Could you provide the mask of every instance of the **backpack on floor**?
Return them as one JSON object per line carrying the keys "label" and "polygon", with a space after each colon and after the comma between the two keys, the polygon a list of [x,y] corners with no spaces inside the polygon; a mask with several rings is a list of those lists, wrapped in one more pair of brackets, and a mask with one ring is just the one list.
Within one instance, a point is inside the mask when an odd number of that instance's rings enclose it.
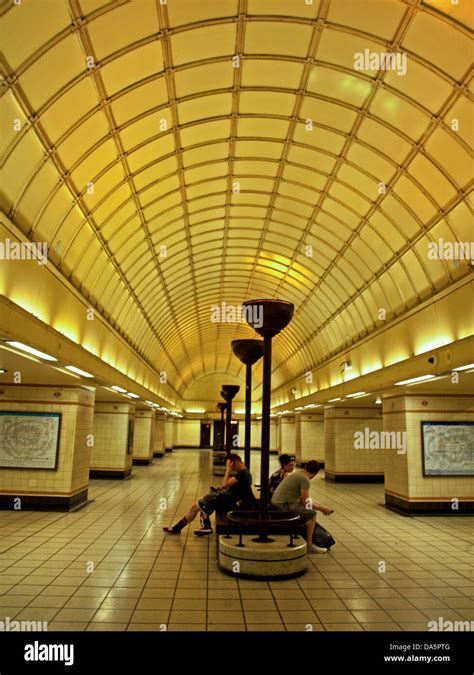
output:
{"label": "backpack on floor", "polygon": [[334,539],[330,533],[322,526],[318,523],[316,523],[312,538],[312,543],[319,547],[328,549],[336,543]]}

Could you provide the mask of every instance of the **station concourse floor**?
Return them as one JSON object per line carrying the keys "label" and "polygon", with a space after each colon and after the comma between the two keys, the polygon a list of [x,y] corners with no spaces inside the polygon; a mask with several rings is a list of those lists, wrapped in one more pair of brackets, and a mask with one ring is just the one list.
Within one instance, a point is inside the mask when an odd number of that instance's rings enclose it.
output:
{"label": "station concourse floor", "polygon": [[[48,621],[48,630],[102,631],[218,631],[428,631],[428,621],[470,621],[474,620],[473,521],[468,517],[404,517],[384,508],[383,484],[332,484],[325,481],[323,471],[312,482],[312,498],[336,509],[329,519],[318,513],[318,520],[329,529],[338,543],[326,555],[311,555],[307,574],[296,579],[283,581],[240,580],[221,573],[216,564],[216,535],[200,538],[192,534],[199,526],[199,517],[177,537],[164,534],[162,527],[177,522],[194,501],[223,479],[213,476],[210,450],[176,449],[150,466],[134,466],[131,480],[91,479],[88,505],[73,513],[34,511],[0,511],[0,619]],[[259,454],[252,452],[254,482],[259,483]],[[270,470],[277,468],[277,456],[271,455]]]}

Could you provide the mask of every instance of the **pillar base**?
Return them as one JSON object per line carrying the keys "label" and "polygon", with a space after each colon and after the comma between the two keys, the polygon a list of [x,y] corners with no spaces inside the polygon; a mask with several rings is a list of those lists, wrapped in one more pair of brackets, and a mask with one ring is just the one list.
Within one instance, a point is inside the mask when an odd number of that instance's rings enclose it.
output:
{"label": "pillar base", "polygon": [[240,578],[267,579],[284,579],[299,576],[306,571],[308,563],[306,542],[300,537],[293,538],[293,547],[288,546],[290,538],[286,535],[271,535],[272,542],[264,543],[255,542],[256,535],[242,535],[242,547],[238,546],[239,542],[239,535],[234,535],[229,538],[221,535],[218,541],[218,559],[219,567],[223,572]]}
{"label": "pillar base", "polygon": [[427,515],[459,516],[466,515],[474,515],[474,501],[465,501],[459,500],[456,505],[456,509],[452,508],[454,503],[451,500],[445,501],[436,500],[430,501],[420,499],[416,500],[410,500],[404,497],[398,496],[385,492],[385,504],[386,508],[406,516]]}
{"label": "pillar base", "polygon": [[171,453],[173,450],[173,448],[166,448],[165,451],[167,453]]}
{"label": "pillar base", "polygon": [[155,457],[162,458],[164,455],[164,453],[159,451],[153,453],[153,457]]}
{"label": "pillar base", "polygon": [[[30,494],[26,495],[21,493],[8,495],[0,494],[0,510],[31,510],[54,511],[60,511],[69,512],[78,510],[89,503],[88,497],[88,488],[75,494],[63,496],[59,495],[36,495]],[[21,509],[14,507],[18,504],[17,499],[21,499]]]}
{"label": "pillar base", "polygon": [[325,468],[325,480],[332,482],[359,483],[384,483],[384,473],[335,473]]}
{"label": "pillar base", "polygon": [[153,463],[153,459],[151,458],[133,458],[132,463],[135,465],[150,465]]}
{"label": "pillar base", "polygon": [[91,468],[89,474],[91,478],[102,478],[123,479],[127,479],[131,477],[132,468],[131,467],[122,470],[118,469],[102,469],[98,468],[94,469]]}

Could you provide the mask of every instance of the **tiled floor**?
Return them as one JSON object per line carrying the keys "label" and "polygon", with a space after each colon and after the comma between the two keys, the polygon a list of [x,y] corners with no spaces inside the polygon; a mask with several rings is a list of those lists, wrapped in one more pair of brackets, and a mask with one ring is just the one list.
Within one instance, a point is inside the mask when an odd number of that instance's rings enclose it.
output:
{"label": "tiled floor", "polygon": [[[176,450],[148,467],[135,467],[131,481],[91,480],[89,495],[92,503],[76,513],[20,512],[0,511],[0,619],[48,621],[48,630],[183,631],[308,631],[384,631],[427,630],[429,620],[462,621],[474,620],[473,545],[473,521],[468,517],[402,517],[383,508],[383,485],[332,485],[318,476],[311,484],[314,498],[336,509],[332,517],[319,516],[338,542],[329,554],[311,556],[309,572],[298,579],[272,582],[240,580],[225,575],[217,569],[215,536],[201,539],[192,535],[198,519],[178,537],[164,535],[161,527],[177,521],[193,501],[222,480],[212,476],[210,451]],[[258,457],[253,452],[253,471],[257,477]],[[277,460],[272,456],[270,469],[276,468]]]}

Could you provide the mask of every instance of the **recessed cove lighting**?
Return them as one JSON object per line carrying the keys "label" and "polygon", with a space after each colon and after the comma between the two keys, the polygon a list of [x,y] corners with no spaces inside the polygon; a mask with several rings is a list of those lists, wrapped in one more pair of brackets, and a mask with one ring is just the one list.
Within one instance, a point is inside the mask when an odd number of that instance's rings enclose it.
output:
{"label": "recessed cove lighting", "polygon": [[339,397],[337,398],[331,399],[326,402],[330,403],[328,402],[335,402],[343,400]]}
{"label": "recessed cove lighting", "polygon": [[304,408],[300,406],[301,407],[296,407],[295,410],[301,410]]}
{"label": "recessed cove lighting", "polygon": [[136,393],[127,392],[127,396],[129,396],[129,397],[137,399],[140,398],[139,395],[134,394]]}
{"label": "recessed cove lighting", "polygon": [[453,371],[461,371],[470,369],[474,369],[474,363],[472,363],[461,367],[455,368],[454,367]]}
{"label": "recessed cove lighting", "polygon": [[433,379],[437,376],[430,374],[413,378],[397,382],[395,382],[395,385],[405,385],[414,383],[424,381],[431,379]]}
{"label": "recessed cove lighting", "polygon": [[348,394],[347,394],[346,398],[351,398],[355,397],[362,396],[366,395],[366,392],[354,392],[356,393]]}
{"label": "recessed cove lighting", "polygon": [[7,341],[7,345],[8,344],[16,348],[21,350],[39,357],[46,360],[55,362],[59,360],[58,359],[33,348],[20,342],[14,341]]}
{"label": "recessed cove lighting", "polygon": [[126,389],[123,388],[118,386],[113,385],[112,387],[111,385],[111,389],[120,393],[126,393]]}
{"label": "recessed cove lighting", "polygon": [[94,376],[93,375],[74,366],[68,365],[69,366],[65,366],[66,370],[70,371],[84,377],[89,378],[93,378]]}

